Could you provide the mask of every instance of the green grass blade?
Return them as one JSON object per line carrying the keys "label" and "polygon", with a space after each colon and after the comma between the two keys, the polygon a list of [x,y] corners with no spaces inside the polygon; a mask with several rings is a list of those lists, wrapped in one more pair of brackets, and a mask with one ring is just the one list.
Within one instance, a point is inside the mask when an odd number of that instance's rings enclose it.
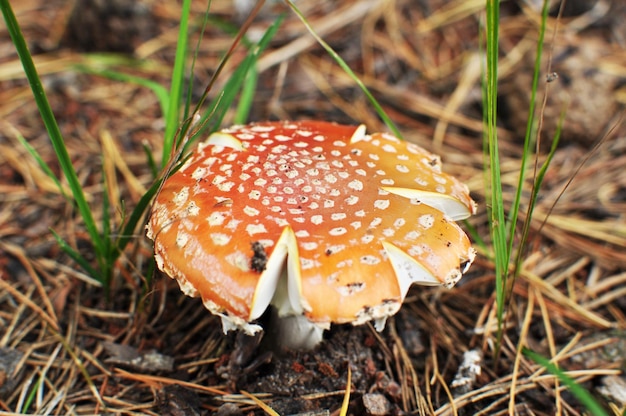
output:
{"label": "green grass blade", "polygon": [[546,159],[542,165],[534,181],[526,216],[519,243],[519,247],[515,263],[516,275],[519,271],[523,260],[524,247],[530,231],[530,225],[532,221],[532,215],[537,202],[539,191],[543,182],[544,177],[555,154],[560,140],[563,125],[565,118],[565,111],[563,111],[560,118],[552,143],[550,151]]}
{"label": "green grass blade", "polygon": [[255,65],[251,66],[245,78],[237,109],[234,118],[234,124],[245,124],[249,117],[250,111],[252,107],[258,79],[258,73],[255,59]]}
{"label": "green grass blade", "polygon": [[[535,111],[537,96],[539,77],[541,70],[541,65],[544,41],[549,9],[549,0],[544,0],[541,22],[537,44],[536,53],[528,114],[527,126],[526,130],[522,156],[520,163],[520,172],[517,190],[513,201],[513,205],[509,213],[508,226],[508,257],[510,258],[513,248],[514,238],[523,190],[526,173],[527,162],[531,154],[535,140],[532,140],[534,136],[533,132],[535,125]],[[518,252],[522,251],[523,243],[520,243]],[[527,217],[526,221],[529,222],[531,218]]]}
{"label": "green grass blade", "polygon": [[84,269],[87,274],[95,279],[101,283],[105,282],[104,276],[97,270],[91,266],[90,262],[83,257],[80,253],[73,248],[59,235],[53,230],[50,230],[53,236],[62,250],[69,256],[80,266]]}
{"label": "green grass blade", "polygon": [[402,138],[402,135],[397,127],[365,85],[349,66],[315,31],[302,13],[295,5],[292,0],[286,0],[287,3],[302,22],[310,33],[316,40],[337,63],[345,72],[357,85],[363,92],[385,124],[396,137]]}
{"label": "green grass blade", "polygon": [[224,86],[222,93],[211,102],[198,124],[202,127],[197,130],[186,145],[188,146],[200,136],[215,130],[221,123],[227,111],[236,98],[245,80],[247,75],[256,64],[259,56],[264,51],[282,23],[284,16],[279,16],[267,30],[254,48],[252,48],[245,58],[238,66]]}
{"label": "green grass blade", "polygon": [[[493,212],[490,197],[492,190],[490,177],[489,146],[489,138],[487,126],[488,124],[487,109],[487,100],[486,63],[483,59],[481,62],[481,72],[483,76],[481,84],[482,104],[483,104],[482,119],[483,124],[482,139],[483,169],[482,169],[485,197],[489,203],[485,203],[485,207],[488,219],[493,217]],[[482,37],[479,37],[479,50],[482,55],[486,55],[486,42],[484,42]],[[485,250],[485,256],[495,264],[495,254],[492,249]],[[486,33],[485,22],[479,22],[481,33]],[[480,241],[486,241],[479,234]],[[489,220],[489,227],[491,227],[491,221]],[[487,248],[486,242],[483,247]],[[491,235],[491,228],[490,229],[490,237]]]}
{"label": "green grass blade", "polygon": [[191,0],[183,0],[178,39],[170,89],[169,104],[167,113],[165,115],[165,127],[164,142],[161,166],[165,167],[169,160],[174,144],[176,133],[178,129],[179,112],[182,95],[182,91],[185,74],[185,62],[187,57],[188,29],[191,4]]}
{"label": "green grass blade", "polygon": [[79,211],[82,217],[91,240],[100,267],[104,266],[103,253],[104,249],[102,239],[98,231],[90,209],[88,205],[76,172],[73,166],[61,133],[47,98],[30,53],[8,0],[0,0],[0,6],[12,40],[17,52],[34,95],[35,100],[60,165],[66,178]]}
{"label": "green grass blade", "polygon": [[104,284],[105,292],[108,297],[113,265],[118,256],[118,254],[113,248],[111,237],[111,206],[108,191],[108,185],[105,173],[103,168],[102,174],[103,182],[102,214],[101,222],[103,250],[104,261],[100,271],[104,279],[102,282]]}
{"label": "green grass blade", "polygon": [[[41,377],[39,377],[34,383],[28,394],[27,394],[23,404],[18,410],[18,413],[25,414],[29,414],[30,408],[35,400],[35,398],[41,382]],[[34,373],[33,376],[34,378]]]}
{"label": "green grass blade", "polygon": [[[213,1],[209,0],[206,7],[203,21],[200,29],[198,38],[191,63],[188,73],[188,79],[193,80],[194,78],[194,71],[200,49],[209,20],[209,13],[212,2]],[[180,141],[186,135],[190,125],[189,120],[189,116],[192,105],[193,89],[194,87],[193,82],[188,82],[185,104],[183,114],[183,118],[184,122],[181,129],[178,129],[179,133],[182,132],[178,138]],[[179,142],[174,141],[174,146],[178,149]]]}
{"label": "green grass blade", "polygon": [[43,159],[34,147],[20,134],[16,134],[17,139],[26,149],[31,156],[38,164],[40,168],[56,185],[59,189],[60,193],[67,199],[69,200],[69,196],[65,192],[62,185],[59,180],[49,166]]}
{"label": "green grass blade", "polygon": [[522,352],[526,356],[545,368],[548,371],[558,377],[561,382],[568,387],[570,391],[593,416],[609,416],[608,412],[596,401],[592,395],[553,363],[544,357],[531,350],[524,348]]}
{"label": "green grass blade", "polygon": [[[214,103],[205,114],[203,119],[200,115],[200,110],[203,106],[219,75],[224,68],[226,63],[229,59],[249,28],[264,3],[264,0],[258,0],[250,15],[240,28],[228,51],[224,55],[204,91],[191,116],[184,118],[174,142],[175,147],[170,150],[177,149],[175,154],[172,150],[167,156],[168,160],[164,170],[166,177],[168,173],[178,161],[191,142],[201,133],[207,130],[206,124],[208,120],[213,118],[213,114],[222,100],[225,93],[230,91],[227,87],[219,94]],[[195,132],[190,133],[190,128],[199,126]],[[283,18],[279,17],[274,24],[281,22]],[[257,55],[265,46],[257,48]],[[276,31],[271,26],[269,30]],[[238,65],[238,70],[242,68]],[[205,17],[205,24],[207,20]]]}
{"label": "green grass blade", "polygon": [[124,73],[117,71],[106,69],[96,69],[83,65],[77,65],[75,68],[79,71],[108,78],[114,80],[128,83],[132,83],[149,89],[155,94],[159,102],[160,107],[163,114],[168,114],[169,104],[169,99],[170,99],[168,90],[160,84],[149,79]]}
{"label": "green grass blade", "polygon": [[148,166],[152,174],[153,178],[157,178],[157,177],[159,173],[159,169],[154,159],[154,157],[151,150],[147,144],[148,143],[142,143],[142,147],[146,156]]}
{"label": "green grass blade", "polygon": [[491,210],[490,226],[494,253],[496,280],[496,291],[497,313],[499,324],[499,334],[502,328],[505,308],[505,298],[509,259],[509,255],[507,251],[507,240],[501,177],[500,160],[497,132],[497,95],[498,91],[499,27],[499,0],[487,0],[486,9],[487,13],[486,36],[487,66],[486,64],[485,89],[486,95],[485,99],[487,146],[489,157],[489,183]]}
{"label": "green grass blade", "polygon": [[152,185],[143,196],[142,196],[123,226],[121,230],[120,235],[117,241],[117,251],[122,252],[130,240],[136,237],[135,231],[138,224],[141,222],[144,215],[150,205],[152,199],[160,188],[161,180],[156,180]]}

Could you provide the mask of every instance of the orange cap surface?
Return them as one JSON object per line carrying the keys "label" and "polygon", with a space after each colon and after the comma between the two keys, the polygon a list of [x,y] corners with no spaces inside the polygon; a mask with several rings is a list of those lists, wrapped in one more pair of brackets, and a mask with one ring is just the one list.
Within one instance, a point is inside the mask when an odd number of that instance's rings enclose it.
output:
{"label": "orange cap surface", "polygon": [[466,186],[442,171],[438,157],[418,147],[387,134],[366,135],[365,128],[310,121],[263,123],[233,127],[214,134],[198,146],[183,167],[166,180],[155,202],[147,228],[149,237],[153,239],[158,267],[178,282],[185,293],[191,296],[201,296],[207,308],[227,319],[233,327],[245,328],[273,302],[286,314],[303,314],[314,323],[361,323],[371,320],[381,321],[398,310],[411,284],[442,285],[449,287],[455,284],[475,257],[466,234],[453,222],[476,212]]}

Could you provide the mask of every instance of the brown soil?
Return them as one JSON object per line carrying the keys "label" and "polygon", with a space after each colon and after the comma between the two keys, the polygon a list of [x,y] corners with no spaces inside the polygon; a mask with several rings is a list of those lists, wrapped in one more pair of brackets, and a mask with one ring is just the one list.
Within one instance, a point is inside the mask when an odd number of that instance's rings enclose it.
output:
{"label": "brown soil", "polygon": [[[488,414],[579,415],[585,409],[555,377],[518,352],[525,346],[553,359],[610,411],[620,415],[626,404],[608,392],[607,384],[622,379],[626,352],[626,133],[624,115],[626,65],[623,6],[572,0],[561,20],[551,16],[539,93],[542,130],[540,164],[564,104],[568,105],[561,144],[548,171],[531,224],[519,277],[514,283],[498,356],[494,266],[484,248],[467,276],[453,290],[414,288],[401,311],[379,334],[370,326],[334,326],[318,349],[310,352],[271,351],[264,341],[221,331],[219,319],[210,315],[197,299],[186,298],[171,279],[151,271],[151,247],[141,227],[117,264],[109,295],[59,248],[50,229],[91,260],[89,240],[80,216],[15,138],[22,134],[58,175],[59,167],[5,26],[0,27],[0,239],[0,412],[50,414],[248,415],[265,413],[251,395],[281,414],[338,414],[349,382],[349,414]],[[91,75],[76,69],[76,64],[98,65],[93,52],[128,53],[115,68],[168,86],[176,43],[179,3],[147,0],[129,8],[125,2],[78,1],[74,16],[70,2],[29,0],[12,4],[33,54],[76,169],[97,220],[102,217],[103,191],[108,193],[115,226],[119,226],[153,181],[144,147],[160,156],[164,124],[156,96],[144,87]],[[483,172],[479,34],[484,2],[350,0],[297,3],[315,28],[356,71],[408,139],[442,156],[445,170],[468,183],[480,211],[468,223],[485,242],[489,240]],[[288,16],[259,65],[260,77],[251,120],[317,118],[352,124],[365,123],[370,131],[386,130],[365,97],[312,38],[295,15],[274,2],[258,16],[249,35],[259,33],[283,10]],[[501,141],[504,199],[508,207],[513,199],[522,150],[539,15],[521,2],[504,2],[501,15],[502,83]],[[193,84],[197,100],[233,37],[212,24],[200,45]],[[211,10],[220,20],[238,25],[243,19],[227,1],[214,1]],[[213,97],[246,51],[240,46],[212,93]],[[520,218],[524,220],[533,171],[531,162]],[[477,352],[476,366],[461,366],[467,351]],[[195,28],[200,24],[204,5],[194,4]]]}

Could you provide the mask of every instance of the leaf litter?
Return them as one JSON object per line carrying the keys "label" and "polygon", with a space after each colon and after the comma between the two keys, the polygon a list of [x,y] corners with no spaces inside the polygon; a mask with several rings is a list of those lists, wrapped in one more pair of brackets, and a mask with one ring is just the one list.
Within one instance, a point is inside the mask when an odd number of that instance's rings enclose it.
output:
{"label": "leaf litter", "polygon": [[[311,352],[272,351],[264,342],[221,333],[220,324],[195,300],[186,298],[168,278],[149,274],[152,251],[141,229],[117,263],[110,298],[61,251],[49,230],[53,229],[87,257],[90,249],[86,230],[57,186],[48,178],[20,144],[16,135],[22,135],[58,174],[54,157],[11,44],[5,40],[0,51],[0,411],[10,413],[73,414],[265,414],[255,400],[260,400],[282,415],[340,411],[351,370],[350,414],[374,414],[380,406],[391,414],[582,414],[584,410],[556,378],[518,352],[523,345],[551,358],[581,385],[603,396],[605,407],[621,414],[625,405],[609,387],[623,383],[626,328],[626,213],[626,159],[623,80],[623,6],[611,5],[616,9],[594,14],[583,8],[565,17],[558,36],[558,43],[571,46],[549,88],[558,110],[563,94],[576,94],[568,112],[587,111],[594,89],[577,88],[585,71],[570,63],[587,56],[586,48],[595,48],[593,83],[609,73],[612,84],[602,83],[600,115],[589,114],[571,123],[554,158],[541,192],[519,278],[515,283],[500,356],[494,357],[496,334],[493,265],[483,251],[468,276],[452,291],[413,288],[402,310],[381,334],[368,327],[334,326],[323,345]],[[481,208],[470,222],[480,236],[488,235],[483,182],[479,77],[468,63],[477,52],[478,19],[483,6],[482,2],[380,2],[353,0],[338,4],[329,0],[301,6],[312,26],[351,65],[411,141],[443,155],[448,171],[468,183]],[[72,66],[87,59],[64,34],[71,10],[64,2],[34,0],[13,5],[48,91],[70,153],[96,218],[100,218],[105,191],[118,224],[153,180],[143,147],[158,155],[164,130],[156,96],[140,87],[74,71]],[[385,129],[363,96],[314,41],[296,17],[290,14],[267,53],[259,61],[260,77],[250,120],[319,118],[345,123],[366,122],[370,131]],[[144,64],[125,70],[168,86],[176,32],[178,7],[163,1],[145,2],[140,25],[130,32],[134,53]],[[523,103],[529,87],[521,80],[528,70],[525,56],[533,51],[538,10],[502,4],[503,81]],[[526,109],[503,97],[501,142],[505,202],[513,198],[523,135],[516,117]],[[231,38],[224,31],[209,27],[209,36],[201,44],[195,75],[200,89]],[[224,21],[238,22],[230,2],[213,1],[213,12]],[[273,3],[264,9],[251,30],[263,29],[283,7]],[[151,353],[167,366],[144,364]],[[558,112],[545,112],[549,129]],[[468,384],[454,388],[466,372]],[[203,5],[194,4],[194,13],[200,17]],[[463,367],[464,357],[473,357],[467,370]],[[107,48],[106,38],[97,40],[99,47]],[[110,186],[104,190],[102,174]]]}

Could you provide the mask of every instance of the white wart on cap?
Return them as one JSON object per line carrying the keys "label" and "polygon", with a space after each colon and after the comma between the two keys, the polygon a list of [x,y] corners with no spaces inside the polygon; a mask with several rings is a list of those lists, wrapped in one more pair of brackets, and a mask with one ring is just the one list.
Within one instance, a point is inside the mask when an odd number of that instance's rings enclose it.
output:
{"label": "white wart on cap", "polygon": [[373,320],[381,330],[387,317],[397,312],[411,284],[453,286],[473,261],[474,252],[466,235],[454,221],[465,218],[476,211],[465,184],[442,172],[439,157],[388,134],[365,134],[365,128],[310,121],[265,123],[233,127],[213,134],[197,147],[185,164],[165,182],[155,201],[147,228],[148,237],[154,240],[155,255],[159,269],[178,281],[183,292],[190,296],[200,296],[210,311],[221,316],[225,331],[237,328],[252,334],[261,328],[253,323],[273,303],[281,316],[303,316],[322,329],[333,323],[359,324]]}

